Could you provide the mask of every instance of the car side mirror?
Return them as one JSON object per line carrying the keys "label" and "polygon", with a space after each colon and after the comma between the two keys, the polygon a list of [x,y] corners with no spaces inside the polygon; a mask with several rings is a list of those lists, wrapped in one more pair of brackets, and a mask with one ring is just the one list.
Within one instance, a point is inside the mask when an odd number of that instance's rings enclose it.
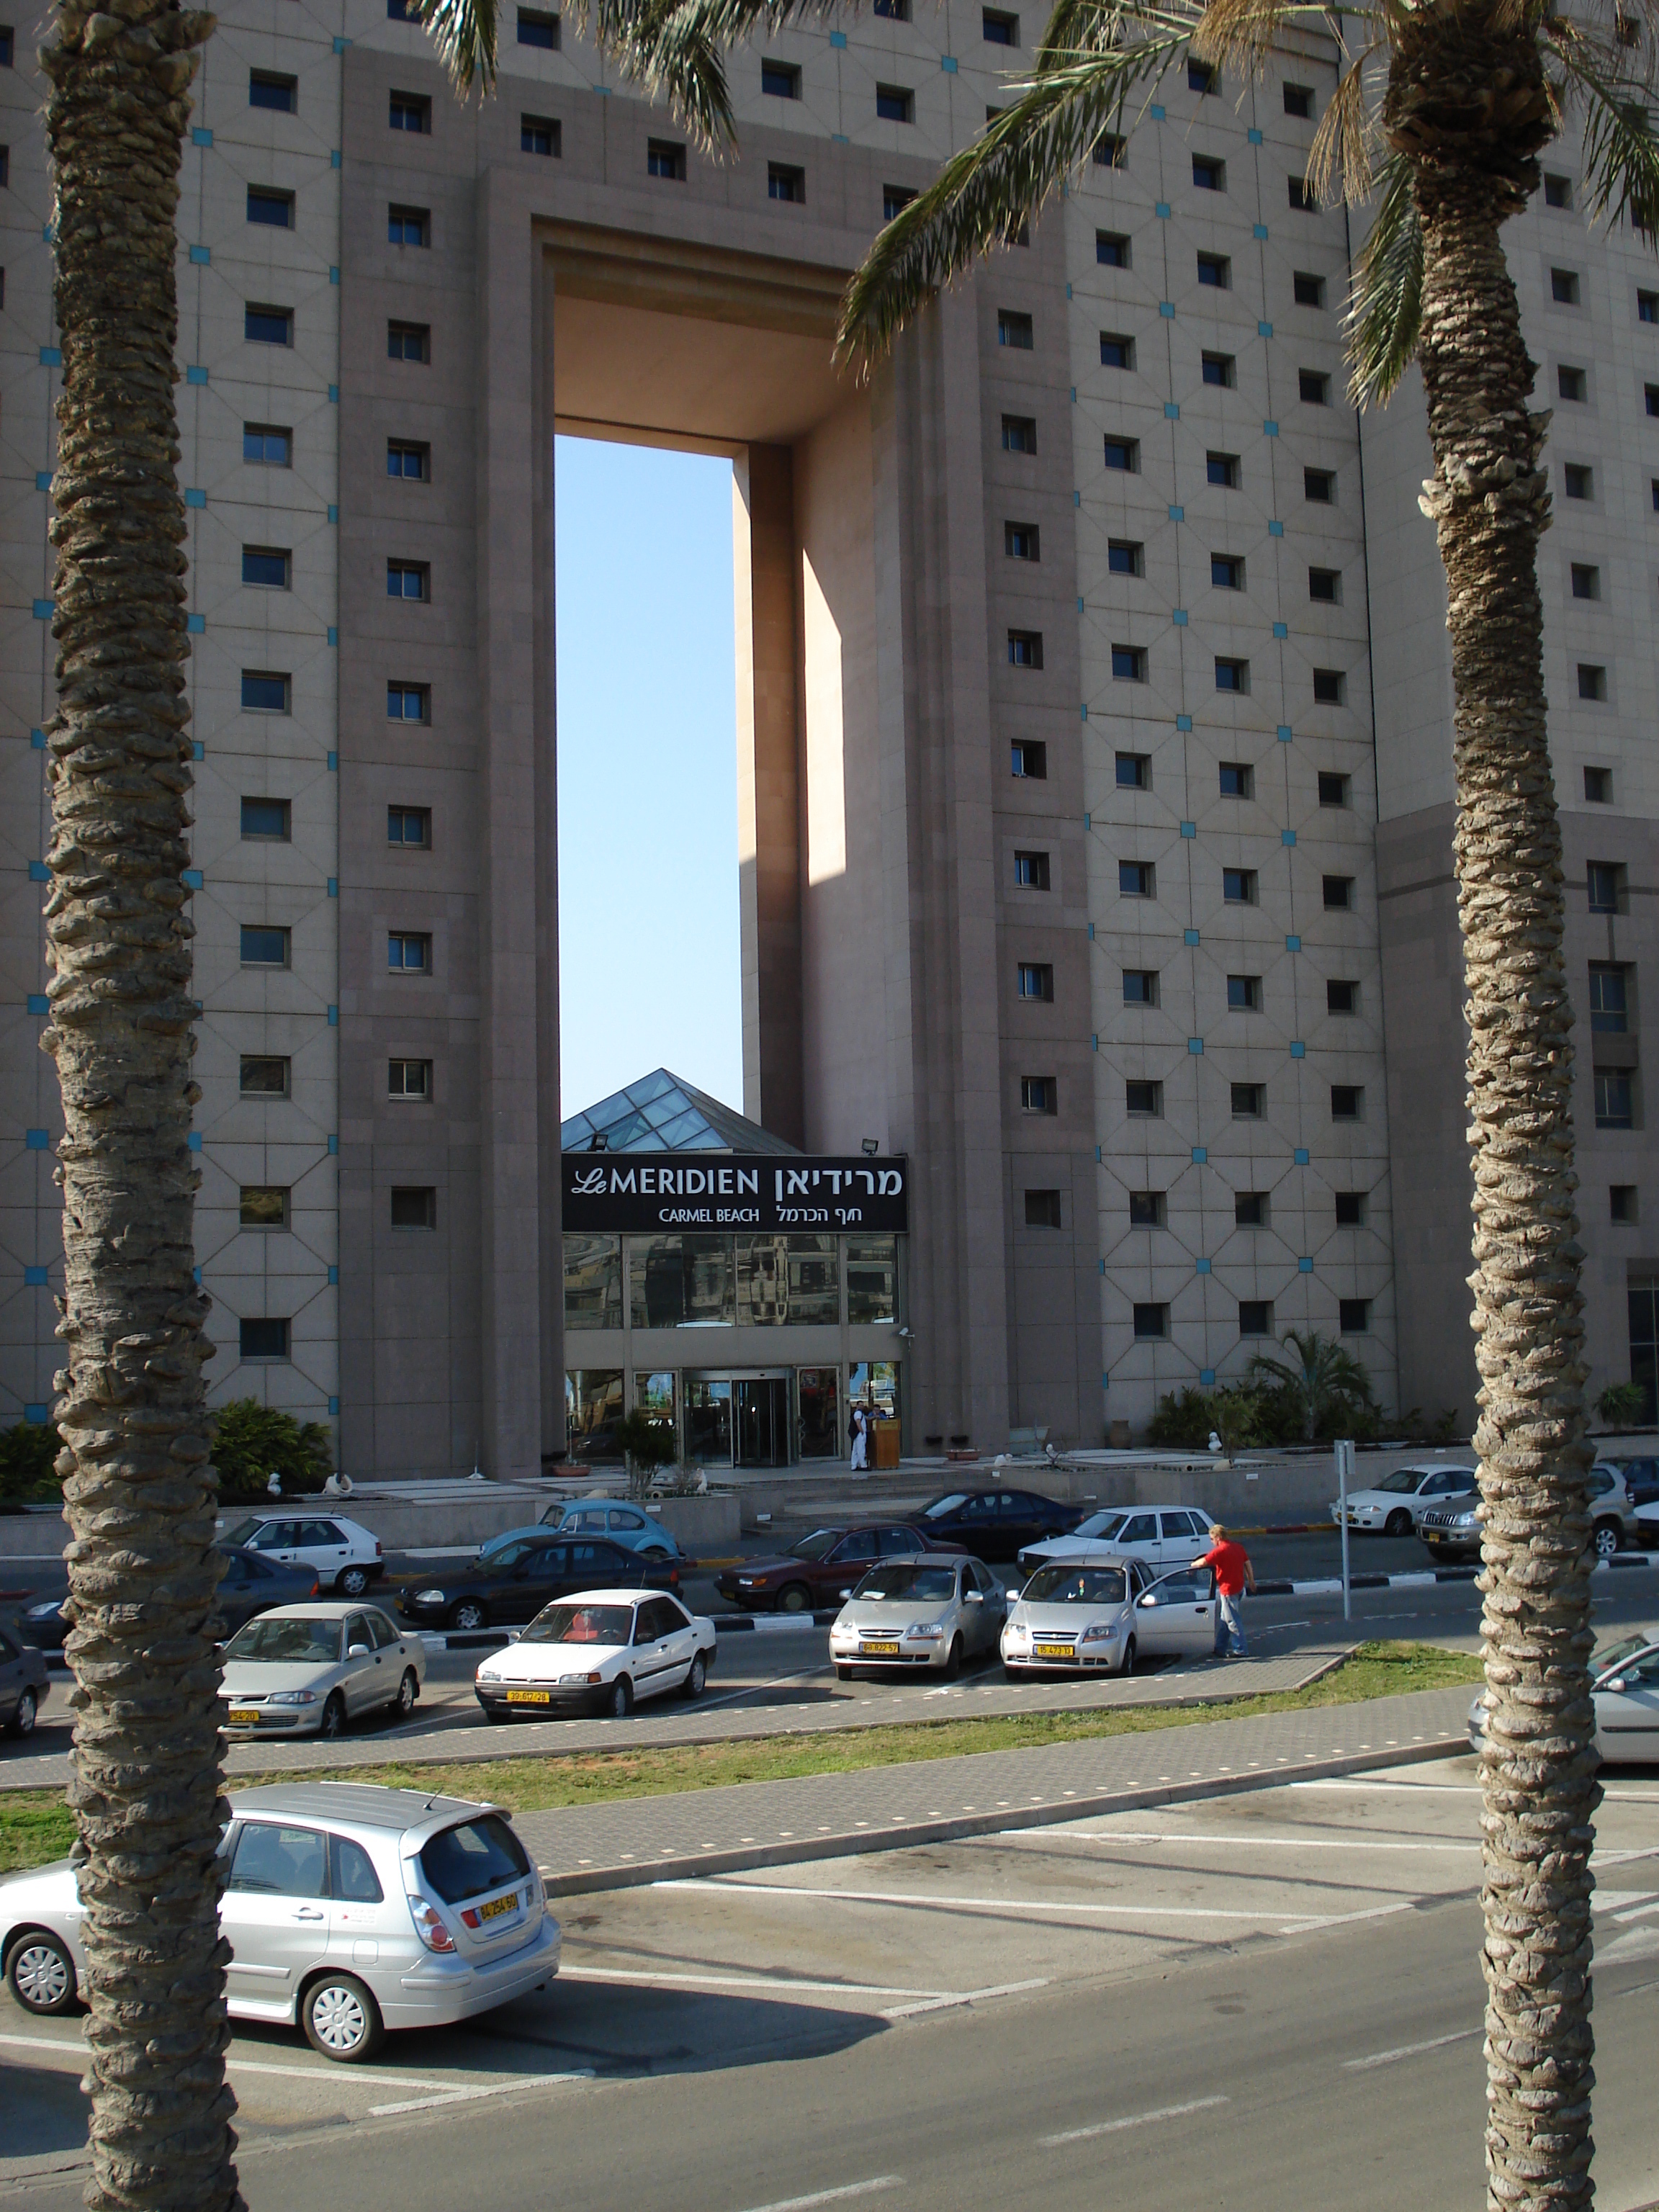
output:
{"label": "car side mirror", "polygon": [[1142,1595],[1139,1601],[1139,1605],[1144,1608],[1156,1607],[1159,1601],[1155,1595],[1150,1592]]}
{"label": "car side mirror", "polygon": [[982,1593],[976,1589],[971,1589],[964,1594],[965,1601],[969,1603],[982,1604],[983,1601]]}
{"label": "car side mirror", "polygon": [[1609,1692],[1624,1692],[1628,1686],[1626,1678],[1620,1674],[1604,1680],[1594,1686]]}
{"label": "car side mirror", "polygon": [[843,1588],[839,1593],[840,1598],[843,1601],[850,1601],[853,1594],[851,1588]]}
{"label": "car side mirror", "polygon": [[1019,1588],[1016,1586],[1009,1586],[1005,1589],[1004,1595],[1006,1600],[1018,1601],[1021,1595]]}
{"label": "car side mirror", "polygon": [[355,1643],[349,1646],[347,1656],[349,1658],[365,1657],[370,1656],[370,1647],[365,1644]]}

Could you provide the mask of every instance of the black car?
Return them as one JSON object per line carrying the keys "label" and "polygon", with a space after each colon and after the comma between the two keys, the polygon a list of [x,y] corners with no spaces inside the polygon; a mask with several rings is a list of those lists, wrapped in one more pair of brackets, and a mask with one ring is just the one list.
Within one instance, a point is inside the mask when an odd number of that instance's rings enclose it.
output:
{"label": "black car", "polygon": [[468,1632],[498,1624],[527,1622],[554,1600],[596,1589],[643,1587],[678,1594],[680,1577],[678,1561],[640,1554],[605,1540],[534,1535],[491,1547],[487,1556],[453,1571],[410,1578],[398,1596],[398,1610],[405,1620]]}
{"label": "black car", "polygon": [[957,1545],[985,1562],[1014,1560],[1024,1546],[1073,1532],[1083,1516],[1083,1510],[1033,1493],[1003,1488],[946,1492],[907,1518],[932,1537]]}
{"label": "black car", "polygon": [[[221,1640],[227,1640],[250,1620],[271,1607],[305,1601],[319,1595],[319,1578],[314,1567],[285,1565],[267,1559],[249,1550],[236,1548],[225,1552],[226,1566],[217,1593],[217,1613],[223,1624]],[[64,1599],[40,1601],[23,1609],[19,1620],[25,1640],[45,1651],[62,1651],[70,1626],[63,1613]]]}

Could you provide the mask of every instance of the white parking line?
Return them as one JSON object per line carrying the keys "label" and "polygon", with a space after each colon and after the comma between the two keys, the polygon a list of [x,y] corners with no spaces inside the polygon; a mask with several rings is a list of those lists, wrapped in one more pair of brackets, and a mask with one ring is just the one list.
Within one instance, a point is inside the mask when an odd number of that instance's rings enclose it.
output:
{"label": "white parking line", "polygon": [[428,2096],[370,2107],[370,2117],[390,2117],[428,2110],[466,2101],[476,2101],[519,2091],[593,2080],[595,2069],[588,2069],[541,2075],[527,2076],[483,2087],[460,2088]]}
{"label": "white parking line", "polygon": [[[328,2063],[287,2065],[243,2058],[234,2050],[227,2054],[227,2067],[243,2072],[331,2082],[363,2088],[390,2087],[437,2089],[442,2085],[424,2077],[406,2077],[342,2069]],[[85,2045],[78,2039],[0,2033],[0,2046],[64,2052],[83,2065],[88,2055]]]}
{"label": "white parking line", "polygon": [[903,2178],[896,2175],[886,2175],[775,2202],[768,2205],[749,2209],[750,2212],[809,2212],[809,2208],[836,2203],[902,2185]]}
{"label": "white parking line", "polygon": [[1036,1835],[1030,1830],[1005,1832],[1015,1838],[1042,1844],[1079,1841],[1146,1844],[1206,1845],[1235,1850],[1261,1847],[1292,1849],[1299,1851],[1326,1849],[1372,1851],[1428,1852],[1465,1852],[1480,1850],[1479,1838],[1443,1842],[1419,1841],[1376,1841],[1369,1838],[1328,1838],[1168,1832],[1095,1832],[1073,1830]]}
{"label": "white parking line", "polygon": [[919,2000],[929,2002],[957,2003],[975,1996],[997,1993],[990,1991],[957,1993],[923,1989],[858,1984],[838,1981],[800,1979],[783,1975],[743,1975],[728,1973],[616,1969],[602,1966],[573,1969],[565,1966],[559,1975],[560,1982],[628,1983],[648,1986],[744,1989],[788,1993],[827,1994]]}
{"label": "white parking line", "polygon": [[1048,1978],[1038,1978],[1005,1984],[990,1986],[955,1995],[940,1996],[887,2008],[881,2014],[884,2019],[896,2021],[1000,1996],[1027,1992],[1049,1986]]}
{"label": "white parking line", "polygon": [[1042,2148],[1058,2147],[1144,2125],[1164,2122],[1227,2105],[1231,2100],[1224,2095],[1217,2095],[1042,2136],[1037,2139]]}
{"label": "white parking line", "polygon": [[1484,2033],[1483,2028],[1477,2028],[1449,2033],[1404,2046],[1395,2047],[1355,2060],[1344,2062],[1344,2070],[1368,2070],[1477,2037]]}
{"label": "white parking line", "polygon": [[[1291,1923],[1285,1933],[1346,1919],[1375,1917],[1370,1913],[1337,1916],[1310,1916],[1306,1913],[1188,1906],[1146,1905],[1126,1902],[1097,1903],[1078,1900],[1035,1900],[798,1887],[789,1885],[743,1882],[720,1878],[685,1878],[662,1880],[654,1887],[896,1906],[975,1911],[991,1913],[1079,1913],[1132,1918]],[[1408,1903],[1378,1909],[1389,1911],[1411,1910]]]}
{"label": "white parking line", "polygon": [[1289,1921],[1279,1931],[1286,1936],[1306,1932],[1318,1932],[1328,1928],[1370,1921],[1416,1909],[1417,1899],[1405,1899],[1382,1905],[1338,1914],[1299,1916],[1274,1916]]}

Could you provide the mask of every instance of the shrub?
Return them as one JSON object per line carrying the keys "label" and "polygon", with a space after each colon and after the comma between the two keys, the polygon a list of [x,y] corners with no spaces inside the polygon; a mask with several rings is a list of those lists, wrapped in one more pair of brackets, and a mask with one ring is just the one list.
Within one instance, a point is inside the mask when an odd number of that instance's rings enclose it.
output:
{"label": "shrub", "polygon": [[15,1504],[50,1501],[62,1497],[62,1478],[55,1472],[54,1461],[64,1446],[56,1425],[19,1422],[0,1432],[0,1503]]}
{"label": "shrub", "polygon": [[1167,1394],[1161,1399],[1149,1426],[1149,1437],[1152,1444],[1199,1450],[1206,1449],[1215,1425],[1213,1397],[1208,1392],[1187,1387],[1177,1396]]}
{"label": "shrub", "polygon": [[1595,1401],[1595,1409],[1600,1418],[1608,1427],[1617,1430],[1627,1430],[1639,1424],[1646,1409],[1646,1395],[1642,1386],[1632,1382],[1611,1384],[1601,1392]]}
{"label": "shrub", "polygon": [[233,1401],[216,1410],[213,1462],[219,1474],[221,1498],[225,1502],[251,1502],[266,1498],[270,1473],[280,1475],[283,1496],[316,1495],[333,1470],[332,1435],[326,1425],[315,1421],[301,1424],[293,1415],[248,1398]]}

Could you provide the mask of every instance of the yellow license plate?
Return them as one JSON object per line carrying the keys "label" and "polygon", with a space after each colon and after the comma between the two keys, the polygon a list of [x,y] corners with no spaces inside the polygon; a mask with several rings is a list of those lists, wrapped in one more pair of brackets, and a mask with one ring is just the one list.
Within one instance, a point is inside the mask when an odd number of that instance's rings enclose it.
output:
{"label": "yellow license plate", "polygon": [[515,1911],[519,1902],[516,1892],[507,1896],[496,1899],[483,1905],[477,1909],[480,1922],[490,1920]]}
{"label": "yellow license plate", "polygon": [[513,1704],[550,1705],[551,1693],[544,1690],[528,1689],[507,1689],[504,1701]]}
{"label": "yellow license plate", "polygon": [[861,1646],[862,1654],[872,1656],[899,1656],[901,1646],[897,1641],[864,1642]]}
{"label": "yellow license plate", "polygon": [[1040,1658],[1070,1659],[1075,1656],[1074,1646],[1054,1644],[1036,1644],[1033,1648],[1035,1656]]}
{"label": "yellow license plate", "polygon": [[231,1707],[227,1715],[228,1724],[240,1725],[256,1725],[259,1716],[257,1709]]}

